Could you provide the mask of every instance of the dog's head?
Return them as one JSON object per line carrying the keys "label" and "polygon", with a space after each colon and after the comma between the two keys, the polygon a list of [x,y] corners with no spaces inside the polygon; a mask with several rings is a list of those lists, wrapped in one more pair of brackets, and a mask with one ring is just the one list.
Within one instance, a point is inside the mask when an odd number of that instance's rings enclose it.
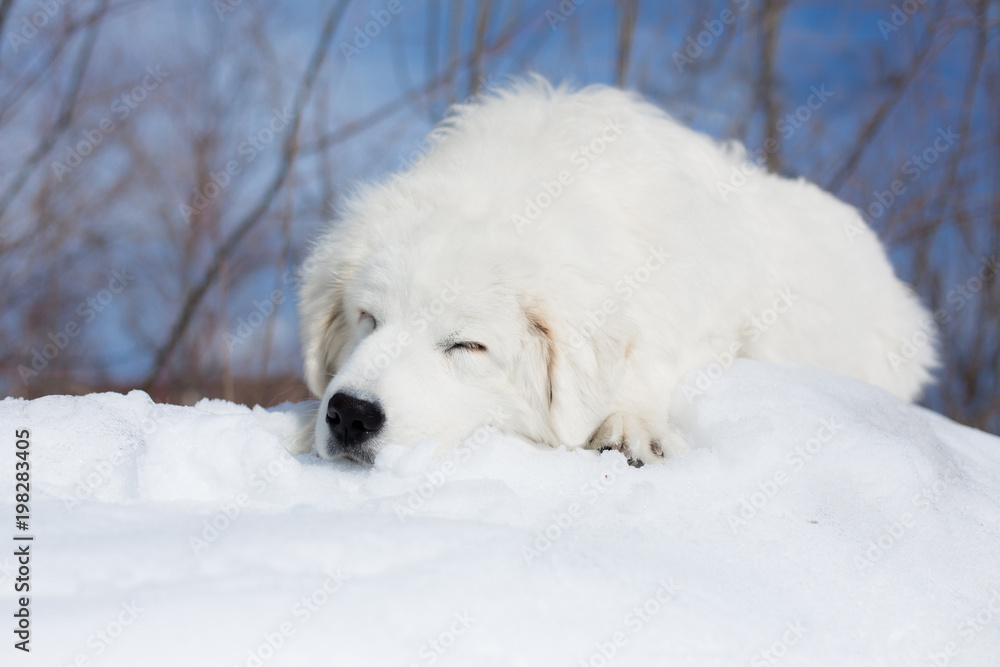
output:
{"label": "dog's head", "polygon": [[598,183],[625,149],[622,129],[629,124],[617,115],[635,103],[625,93],[590,91],[601,100],[588,107],[562,89],[554,90],[540,79],[458,109],[432,133],[434,148],[405,173],[359,189],[305,263],[299,305],[305,372],[310,389],[323,400],[316,424],[316,452],[321,456],[371,462],[386,443],[411,444],[431,438],[443,446],[455,445],[484,423],[540,443],[573,447],[585,444],[600,422],[609,415],[632,335],[624,310],[629,297],[618,294],[619,267],[640,263],[643,251],[621,244],[622,208]]}
{"label": "dog's head", "polygon": [[315,427],[315,447],[319,456],[371,463],[385,443],[408,445],[430,438],[443,447],[456,445],[484,423],[543,444],[581,446],[608,410],[624,346],[615,340],[612,326],[581,330],[566,312],[587,312],[576,304],[581,289],[563,295],[539,292],[538,284],[560,284],[541,275],[546,262],[527,255],[516,242],[505,248],[502,239],[431,225],[393,224],[382,210],[377,221],[355,212],[322,239],[306,263],[299,305],[306,376],[310,388],[322,401]]}

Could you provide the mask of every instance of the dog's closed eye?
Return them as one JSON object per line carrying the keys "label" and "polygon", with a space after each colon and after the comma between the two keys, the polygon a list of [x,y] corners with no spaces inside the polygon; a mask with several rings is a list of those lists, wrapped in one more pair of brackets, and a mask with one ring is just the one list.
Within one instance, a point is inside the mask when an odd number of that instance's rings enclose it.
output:
{"label": "dog's closed eye", "polygon": [[369,331],[373,331],[377,328],[378,324],[377,320],[371,314],[364,310],[361,310],[359,316],[359,326],[368,327]]}
{"label": "dog's closed eye", "polygon": [[462,342],[452,343],[446,348],[445,352],[449,354],[458,351],[466,351],[480,353],[488,352],[486,346],[477,342],[472,342],[464,341]]}

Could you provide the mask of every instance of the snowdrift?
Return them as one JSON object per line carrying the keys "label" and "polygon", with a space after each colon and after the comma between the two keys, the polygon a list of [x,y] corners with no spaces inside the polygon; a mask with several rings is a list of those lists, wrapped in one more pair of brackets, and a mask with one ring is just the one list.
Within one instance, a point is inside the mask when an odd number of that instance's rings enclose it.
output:
{"label": "snowdrift", "polygon": [[[556,665],[993,665],[1000,654],[1000,441],[853,380],[812,370],[740,361],[694,396],[675,396],[672,410],[693,451],[664,465],[628,469],[619,453],[550,450],[484,430],[442,459],[433,457],[434,443],[385,449],[372,469],[287,454],[299,422],[294,405],[268,410],[206,400],[193,407],[155,405],[143,392],[0,402],[4,437],[0,507],[9,535],[31,535],[31,653],[12,650],[17,566],[10,547],[0,552],[6,664],[162,666],[381,665],[545,666]],[[30,432],[31,494],[29,531],[15,530],[15,430]]]}

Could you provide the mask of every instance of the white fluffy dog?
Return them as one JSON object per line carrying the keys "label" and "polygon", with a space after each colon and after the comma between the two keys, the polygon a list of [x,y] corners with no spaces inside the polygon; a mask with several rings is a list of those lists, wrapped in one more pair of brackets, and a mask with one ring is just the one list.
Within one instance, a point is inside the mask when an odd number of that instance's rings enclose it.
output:
{"label": "white fluffy dog", "polygon": [[370,463],[385,443],[411,444],[427,438],[452,446],[483,423],[552,446],[620,449],[637,466],[684,451],[683,437],[672,429],[668,407],[676,390],[696,391],[684,382],[686,372],[714,363],[717,375],[735,357],[806,364],[865,380],[910,401],[918,396],[936,361],[932,344],[900,351],[904,340],[927,328],[928,315],[906,284],[896,278],[882,248],[856,211],[808,182],[762,173],[739,146],[720,144],[681,125],[635,95],[599,85],[574,91],[534,78],[455,109],[432,134],[433,150],[413,168],[356,192],[304,266],[300,310],[306,380],[322,401],[313,439],[318,455]]}

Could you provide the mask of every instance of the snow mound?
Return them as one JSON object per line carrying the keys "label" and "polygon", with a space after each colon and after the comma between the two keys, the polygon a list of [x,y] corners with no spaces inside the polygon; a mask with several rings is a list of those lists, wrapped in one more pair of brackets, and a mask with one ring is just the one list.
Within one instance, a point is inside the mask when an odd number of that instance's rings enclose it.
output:
{"label": "snow mound", "polygon": [[[0,412],[6,438],[0,476],[0,510],[14,533],[14,430],[30,430],[32,569],[32,651],[17,664],[269,666],[274,665],[590,665],[986,665],[1000,653],[1000,441],[853,380],[808,369],[740,361],[696,395],[674,397],[673,412],[693,451],[663,465],[629,468],[619,453],[552,450],[484,430],[442,459],[433,457],[434,443],[385,449],[372,469],[289,454],[303,409],[289,405],[267,410],[205,400],[193,407],[156,405],[142,392],[2,401]],[[0,557],[3,614],[11,628],[16,564],[10,555]]]}

